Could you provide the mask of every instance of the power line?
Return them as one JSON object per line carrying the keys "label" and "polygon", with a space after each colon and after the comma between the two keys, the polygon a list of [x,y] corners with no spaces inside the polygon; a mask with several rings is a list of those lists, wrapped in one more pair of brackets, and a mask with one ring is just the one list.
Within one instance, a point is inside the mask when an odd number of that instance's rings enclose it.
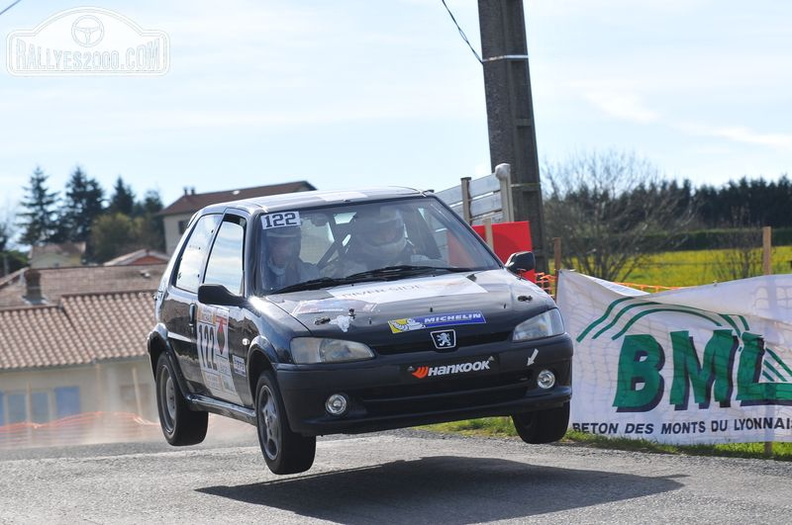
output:
{"label": "power line", "polygon": [[440,0],[457,28],[459,33],[474,55],[478,61],[478,62],[483,64],[481,57],[471,44],[465,33],[458,23],[454,15],[448,6],[445,0]]}
{"label": "power line", "polygon": [[0,12],[0,16],[2,15],[13,7],[20,2],[22,1],[20,0],[15,0],[14,2],[9,5],[1,11]]}

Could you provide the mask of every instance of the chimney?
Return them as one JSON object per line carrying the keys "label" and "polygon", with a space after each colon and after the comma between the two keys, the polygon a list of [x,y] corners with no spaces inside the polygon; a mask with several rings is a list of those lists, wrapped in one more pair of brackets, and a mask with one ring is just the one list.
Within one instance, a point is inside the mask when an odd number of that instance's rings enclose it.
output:
{"label": "chimney", "polygon": [[26,288],[26,294],[22,297],[32,304],[42,304],[45,302],[42,293],[40,281],[40,271],[36,269],[29,269],[25,271],[24,276]]}

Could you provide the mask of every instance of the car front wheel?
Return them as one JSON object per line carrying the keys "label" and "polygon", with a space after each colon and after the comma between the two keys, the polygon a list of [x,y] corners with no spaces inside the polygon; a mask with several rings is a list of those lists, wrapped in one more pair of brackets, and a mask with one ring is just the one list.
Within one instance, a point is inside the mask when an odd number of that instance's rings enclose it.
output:
{"label": "car front wheel", "polygon": [[561,439],[567,431],[569,419],[569,403],[567,402],[561,407],[530,412],[512,415],[512,421],[517,432],[524,442],[532,444],[539,444],[555,442]]}
{"label": "car front wheel", "polygon": [[303,472],[307,470],[312,466],[315,456],[316,436],[307,437],[291,431],[285,411],[284,406],[274,375],[271,371],[264,371],[258,381],[256,391],[256,404],[257,424],[259,440],[262,452],[269,469],[276,474],[287,474]]}
{"label": "car front wheel", "polygon": [[173,368],[167,355],[163,353],[158,359],[156,375],[156,395],[160,422],[163,433],[168,443],[174,446],[183,446],[201,443],[206,436],[208,424],[208,413],[203,411],[194,411],[190,409],[177,384]]}

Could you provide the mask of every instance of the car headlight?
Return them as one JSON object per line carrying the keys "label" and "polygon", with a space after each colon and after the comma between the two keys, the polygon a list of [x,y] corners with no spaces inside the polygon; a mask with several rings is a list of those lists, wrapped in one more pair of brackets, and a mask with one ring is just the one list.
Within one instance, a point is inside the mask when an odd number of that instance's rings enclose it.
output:
{"label": "car headlight", "polygon": [[291,351],[295,364],[334,363],[370,359],[374,357],[374,353],[367,345],[357,342],[325,338],[299,337],[291,340]]}
{"label": "car headlight", "polygon": [[526,320],[519,324],[514,330],[512,340],[515,341],[522,341],[543,338],[562,334],[565,330],[561,315],[558,309],[551,309],[541,314]]}

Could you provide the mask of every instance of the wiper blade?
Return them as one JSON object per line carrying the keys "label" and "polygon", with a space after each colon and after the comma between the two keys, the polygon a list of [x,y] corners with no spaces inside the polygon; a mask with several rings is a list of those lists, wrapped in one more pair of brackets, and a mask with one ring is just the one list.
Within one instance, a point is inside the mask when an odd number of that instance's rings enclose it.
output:
{"label": "wiper blade", "polygon": [[416,275],[435,272],[435,271],[445,269],[429,266],[407,265],[396,265],[357,273],[347,276],[345,280],[353,281],[358,281],[370,279],[380,279],[385,280],[399,277]]}
{"label": "wiper blade", "polygon": [[337,285],[346,284],[347,280],[346,278],[340,278],[323,277],[314,279],[299,283],[293,284],[277,290],[273,290],[270,294],[276,294],[293,292],[297,291],[314,290],[326,287],[337,286]]}
{"label": "wiper blade", "polygon": [[277,294],[320,289],[322,288],[362,282],[369,280],[386,280],[395,279],[401,277],[419,275],[440,272],[466,272],[473,271],[473,268],[455,267],[441,267],[410,265],[396,265],[357,273],[344,277],[337,278],[327,277],[322,277],[299,283],[269,292],[271,294]]}

